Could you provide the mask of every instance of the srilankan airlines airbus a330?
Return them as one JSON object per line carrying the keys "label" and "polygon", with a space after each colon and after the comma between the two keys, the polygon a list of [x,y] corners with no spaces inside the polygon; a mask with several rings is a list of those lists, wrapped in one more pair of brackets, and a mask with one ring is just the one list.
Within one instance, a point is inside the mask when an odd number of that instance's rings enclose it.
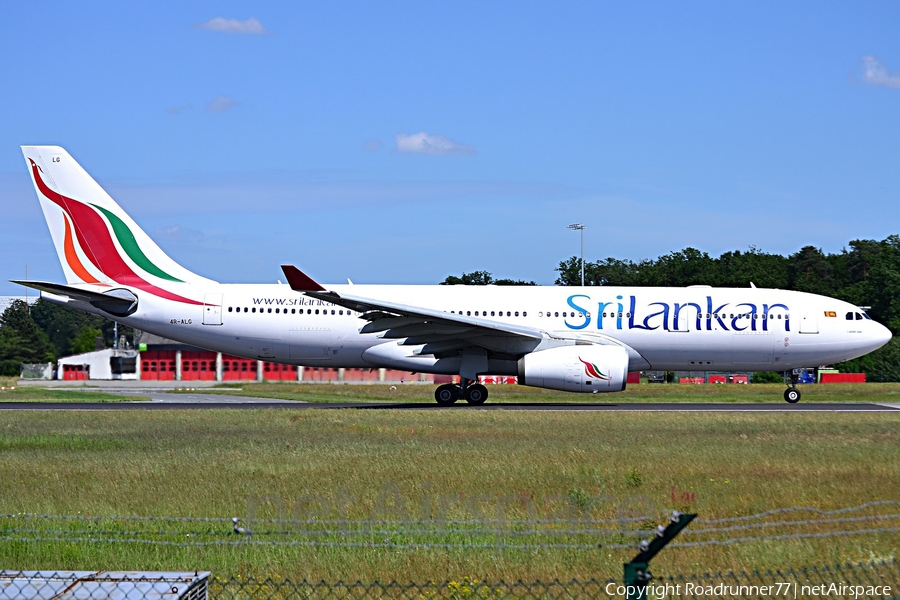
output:
{"label": "srilankan airlines airbus a330", "polygon": [[[22,150],[66,278],[66,284],[30,281],[15,282],[43,291],[45,298],[184,343],[244,357],[311,367],[383,368],[460,376],[461,385],[443,384],[434,391],[438,404],[452,404],[460,398],[477,405],[487,400],[488,388],[476,382],[479,375],[516,375],[519,384],[573,392],[618,392],[625,388],[628,371],[649,370],[721,371],[725,370],[780,371],[844,361],[869,353],[890,341],[890,330],[870,319],[862,309],[839,300],[806,293],[772,289],[621,287],[522,287],[411,285],[321,285],[290,264],[282,266],[288,284],[223,284],[188,271],[165,254],[63,148],[53,146],[25,146]],[[784,392],[787,402],[799,401],[800,393],[793,385]]]}

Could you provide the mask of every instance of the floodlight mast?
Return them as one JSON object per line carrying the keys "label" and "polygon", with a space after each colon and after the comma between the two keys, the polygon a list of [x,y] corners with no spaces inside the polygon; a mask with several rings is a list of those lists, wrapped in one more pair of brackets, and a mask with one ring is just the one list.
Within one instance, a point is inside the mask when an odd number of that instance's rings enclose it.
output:
{"label": "floodlight mast", "polygon": [[578,223],[574,224],[568,225],[568,229],[580,231],[581,245],[581,285],[583,288],[585,284],[584,273],[584,233],[585,225],[582,223]]}

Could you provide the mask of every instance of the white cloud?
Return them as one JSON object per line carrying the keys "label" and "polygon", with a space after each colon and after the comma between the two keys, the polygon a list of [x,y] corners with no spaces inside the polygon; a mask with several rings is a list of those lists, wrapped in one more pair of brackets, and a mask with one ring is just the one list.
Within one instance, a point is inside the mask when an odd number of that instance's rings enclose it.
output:
{"label": "white cloud", "polygon": [[237,19],[228,19],[221,17],[215,17],[204,23],[195,26],[198,28],[227,33],[262,35],[268,33],[263,25],[255,18],[250,18],[242,21]]}
{"label": "white cloud", "polygon": [[166,113],[173,115],[179,115],[191,109],[189,105],[184,106],[176,106],[166,109]]}
{"label": "white cloud", "polygon": [[219,95],[207,105],[206,110],[208,112],[222,112],[230,109],[238,105],[238,102],[228,96],[223,95]]}
{"label": "white cloud", "polygon": [[443,136],[430,134],[423,132],[408,135],[400,133],[396,135],[396,147],[397,151],[405,153],[414,153],[434,155],[461,154],[471,154],[475,152],[475,148],[457,143]]}
{"label": "white cloud", "polygon": [[201,243],[205,241],[205,236],[202,231],[193,229],[184,228],[179,225],[172,225],[155,231],[155,236],[159,238],[172,242],[179,243],[196,242]]}
{"label": "white cloud", "polygon": [[869,84],[882,86],[896,89],[900,89],[900,73],[895,71],[891,71],[874,56],[869,55],[863,57],[862,61],[864,66],[863,81]]}

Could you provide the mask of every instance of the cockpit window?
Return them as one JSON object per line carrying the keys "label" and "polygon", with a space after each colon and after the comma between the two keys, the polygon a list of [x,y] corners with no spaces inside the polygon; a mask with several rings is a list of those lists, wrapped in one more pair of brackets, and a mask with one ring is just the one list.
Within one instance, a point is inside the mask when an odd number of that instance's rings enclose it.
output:
{"label": "cockpit window", "polygon": [[853,320],[854,318],[854,313],[852,312],[847,312],[846,315],[846,320]]}
{"label": "cockpit window", "polygon": [[871,318],[866,312],[862,313],[863,317],[867,320],[871,320]]}

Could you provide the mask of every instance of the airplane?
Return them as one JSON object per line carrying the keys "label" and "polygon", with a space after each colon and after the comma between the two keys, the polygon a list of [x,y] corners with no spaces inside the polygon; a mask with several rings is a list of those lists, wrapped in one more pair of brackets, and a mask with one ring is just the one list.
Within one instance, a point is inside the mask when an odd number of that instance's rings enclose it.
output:
{"label": "airplane", "polygon": [[[287,284],[226,284],[193,273],[172,260],[62,147],[54,146],[21,147],[67,282],[13,281],[41,291],[44,298],[180,342],[243,357],[309,367],[382,368],[458,376],[460,383],[438,385],[433,396],[440,405],[450,405],[462,398],[471,405],[484,404],[489,389],[478,382],[479,375],[516,376],[519,384],[578,393],[620,392],[626,388],[627,372],[645,370],[724,371],[782,371],[849,360],[876,350],[891,340],[891,332],[855,305],[829,297],[779,289],[690,287],[505,287],[485,286],[320,284],[293,265],[281,265]],[[800,401],[800,392],[792,382],[783,397],[789,403]]]}

